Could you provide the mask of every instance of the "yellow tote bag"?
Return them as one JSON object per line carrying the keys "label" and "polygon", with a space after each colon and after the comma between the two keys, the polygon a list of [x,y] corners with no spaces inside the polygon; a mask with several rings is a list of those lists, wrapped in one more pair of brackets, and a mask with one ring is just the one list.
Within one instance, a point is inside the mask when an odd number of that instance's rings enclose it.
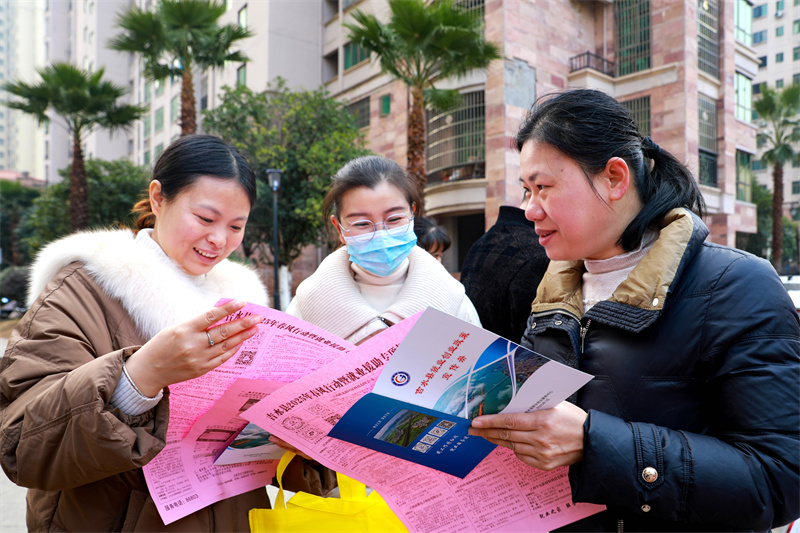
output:
{"label": "yellow tote bag", "polygon": [[337,533],[405,533],[409,531],[397,517],[378,493],[373,490],[367,497],[365,485],[342,474],[337,473],[340,494],[341,498],[326,498],[298,491],[286,504],[282,484],[282,476],[285,469],[296,454],[287,451],[280,460],[276,476],[279,484],[279,490],[275,504],[275,509],[250,509],[249,520],[252,533],[278,532],[283,533],[312,533],[316,532]]}

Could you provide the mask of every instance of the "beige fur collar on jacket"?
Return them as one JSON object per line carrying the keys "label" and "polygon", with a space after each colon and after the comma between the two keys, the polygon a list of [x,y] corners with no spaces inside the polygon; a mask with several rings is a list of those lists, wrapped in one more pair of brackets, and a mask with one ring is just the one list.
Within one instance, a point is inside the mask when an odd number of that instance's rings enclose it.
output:
{"label": "beige fur collar on jacket", "polygon": [[77,233],[49,244],[38,255],[32,267],[27,306],[32,304],[50,279],[71,262],[83,262],[91,276],[108,295],[119,300],[146,338],[150,338],[163,328],[194,318],[215,304],[220,297],[240,299],[261,305],[268,305],[268,296],[257,274],[246,266],[225,259],[204,276],[191,276],[180,270],[150,237],[148,229],[135,236],[131,230],[101,230]]}

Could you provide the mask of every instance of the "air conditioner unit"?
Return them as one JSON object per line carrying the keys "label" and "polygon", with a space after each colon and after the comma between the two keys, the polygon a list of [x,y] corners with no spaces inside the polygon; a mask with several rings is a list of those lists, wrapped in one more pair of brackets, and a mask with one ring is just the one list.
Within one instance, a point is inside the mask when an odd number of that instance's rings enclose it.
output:
{"label": "air conditioner unit", "polygon": [[784,14],[784,12],[782,11],[776,11],[775,16],[775,18],[782,18]]}

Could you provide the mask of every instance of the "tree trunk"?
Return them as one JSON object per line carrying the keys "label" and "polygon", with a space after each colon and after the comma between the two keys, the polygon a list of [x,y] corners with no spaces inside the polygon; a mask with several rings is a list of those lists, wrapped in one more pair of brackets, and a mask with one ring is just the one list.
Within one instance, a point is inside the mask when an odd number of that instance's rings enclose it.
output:
{"label": "tree trunk", "polygon": [[196,105],[193,84],[193,79],[190,65],[184,65],[182,76],[181,101],[181,112],[180,116],[181,130],[181,136],[195,134],[197,130],[196,115]]}
{"label": "tree trunk", "polygon": [[[407,158],[407,170],[410,176],[415,180],[422,196],[427,183],[426,162],[426,141],[424,115],[424,108],[423,89],[420,87],[411,87],[412,98],[411,109],[409,115],[409,120],[407,138],[408,145]],[[424,215],[424,204],[418,207],[421,215]]]}
{"label": "tree trunk", "polygon": [[780,273],[783,253],[783,163],[776,162],[773,169],[773,187],[772,210],[772,262],[775,269]]}
{"label": "tree trunk", "polygon": [[70,175],[70,196],[69,194],[71,229],[72,232],[79,231],[88,227],[88,201],[87,184],[85,166],[82,148],[82,142],[80,132],[75,132],[73,138],[73,157]]}
{"label": "tree trunk", "polygon": [[20,211],[16,208],[12,208],[9,215],[9,219],[10,253],[11,259],[10,264],[13,266],[21,266],[20,263],[18,238],[16,234],[17,229],[20,219]]}

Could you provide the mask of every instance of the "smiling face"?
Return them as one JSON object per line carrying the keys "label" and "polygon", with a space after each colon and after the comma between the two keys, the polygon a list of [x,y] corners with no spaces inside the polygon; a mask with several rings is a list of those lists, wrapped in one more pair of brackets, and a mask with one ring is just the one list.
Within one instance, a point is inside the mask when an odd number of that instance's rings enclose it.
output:
{"label": "smiling face", "polygon": [[149,191],[151,207],[156,219],[152,236],[168,256],[190,275],[202,275],[207,273],[241,244],[251,205],[246,192],[236,180],[202,176],[194,184],[180,192],[175,198],[168,200],[161,195],[161,184],[156,179],[151,182]]}
{"label": "smiling face", "polygon": [[342,194],[339,209],[339,217],[331,216],[331,220],[339,235],[340,243],[346,244],[341,228],[349,229],[354,222],[368,220],[377,225],[378,230],[385,229],[383,225],[378,225],[394,215],[406,215],[410,217],[413,213],[413,207],[409,203],[404,194],[398,187],[384,181],[379,183],[374,189],[365,186],[353,188]]}
{"label": "smiling face", "polygon": [[523,145],[520,155],[521,181],[528,201],[525,207],[526,218],[534,222],[539,240],[551,260],[607,259],[624,252],[618,241],[624,230],[641,208],[638,198],[633,187],[629,187],[630,179],[627,164],[620,158],[611,158],[603,172],[593,177],[591,185],[580,165],[550,145],[535,141],[528,141]]}

